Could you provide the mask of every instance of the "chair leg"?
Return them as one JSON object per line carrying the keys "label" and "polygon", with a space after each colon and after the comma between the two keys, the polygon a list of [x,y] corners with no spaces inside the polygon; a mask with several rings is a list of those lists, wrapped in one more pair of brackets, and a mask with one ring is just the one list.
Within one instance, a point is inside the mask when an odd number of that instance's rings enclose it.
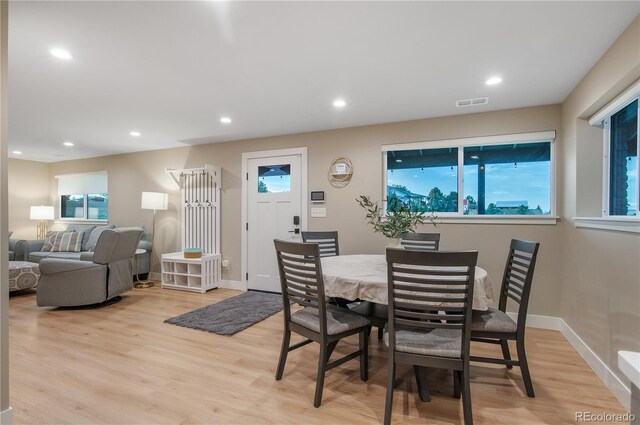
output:
{"label": "chair leg", "polygon": [[461,395],[461,372],[456,370],[453,371],[454,391],[454,398],[459,399],[460,399]]}
{"label": "chair leg", "polygon": [[524,338],[520,338],[516,340],[517,353],[518,355],[518,360],[525,386],[528,397],[535,397],[535,395],[527,361],[524,343]]}
{"label": "chair leg", "polygon": [[393,406],[393,395],[395,379],[395,355],[391,349],[389,353],[388,368],[387,391],[385,405],[384,421],[384,425],[390,425],[391,421],[392,412]]}
{"label": "chair leg", "polygon": [[372,335],[371,334],[372,328],[371,326],[367,326],[366,331],[368,336]]}
{"label": "chair leg", "polygon": [[314,402],[314,407],[318,408],[321,404],[326,368],[327,363],[328,359],[328,346],[321,344],[320,349],[318,364],[317,378],[316,383],[316,388]]}
{"label": "chair leg", "polygon": [[279,380],[282,378],[289,348],[290,339],[291,335],[291,331],[285,330],[283,336],[280,355],[277,369],[275,379]]}
{"label": "chair leg", "polygon": [[468,363],[463,366],[462,377],[462,394],[463,402],[464,424],[467,425],[473,425],[471,397],[470,384],[469,367]]}
{"label": "chair leg", "polygon": [[[501,339],[500,342],[504,359],[507,360],[511,360],[511,359],[508,342],[506,339]],[[508,365],[506,366],[508,369],[512,369],[513,367],[512,365]]]}
{"label": "chair leg", "polygon": [[428,387],[427,378],[427,368],[422,366],[414,365],[414,372],[416,380],[417,388],[420,400],[424,402],[431,402],[430,392]]}
{"label": "chair leg", "polygon": [[384,328],[382,327],[378,327],[378,340],[382,340],[383,338]]}
{"label": "chair leg", "polygon": [[362,381],[368,381],[368,337],[366,328],[360,332],[359,337],[360,349],[362,352],[360,355],[360,375]]}

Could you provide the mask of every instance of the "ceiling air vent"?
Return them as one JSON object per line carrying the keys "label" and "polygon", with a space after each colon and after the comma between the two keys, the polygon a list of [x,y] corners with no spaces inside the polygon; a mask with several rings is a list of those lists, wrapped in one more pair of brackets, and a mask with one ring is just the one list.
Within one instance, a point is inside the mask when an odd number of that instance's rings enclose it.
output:
{"label": "ceiling air vent", "polygon": [[487,97],[483,97],[479,98],[469,99],[460,100],[456,101],[456,106],[458,107],[462,107],[475,106],[484,105],[489,103],[489,98]]}

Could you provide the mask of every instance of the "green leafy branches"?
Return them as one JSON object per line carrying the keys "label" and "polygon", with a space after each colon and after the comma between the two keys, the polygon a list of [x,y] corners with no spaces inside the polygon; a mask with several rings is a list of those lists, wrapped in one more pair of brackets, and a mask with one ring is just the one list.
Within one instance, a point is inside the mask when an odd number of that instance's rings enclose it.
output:
{"label": "green leafy branches", "polygon": [[400,238],[404,233],[411,232],[415,232],[416,225],[426,223],[427,221],[436,226],[435,220],[438,218],[432,213],[428,215],[410,206],[395,196],[390,196],[387,201],[387,209],[386,214],[379,202],[372,202],[369,196],[360,195],[356,200],[361,207],[365,209],[367,222],[373,227],[374,232],[380,233],[389,238]]}

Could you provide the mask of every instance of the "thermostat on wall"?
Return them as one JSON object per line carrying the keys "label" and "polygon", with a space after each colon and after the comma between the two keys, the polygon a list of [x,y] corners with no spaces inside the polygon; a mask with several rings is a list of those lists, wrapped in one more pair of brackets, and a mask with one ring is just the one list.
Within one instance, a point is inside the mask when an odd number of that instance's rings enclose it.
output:
{"label": "thermostat on wall", "polygon": [[311,203],[318,204],[324,203],[325,201],[325,195],[324,191],[312,191],[310,195],[310,199]]}

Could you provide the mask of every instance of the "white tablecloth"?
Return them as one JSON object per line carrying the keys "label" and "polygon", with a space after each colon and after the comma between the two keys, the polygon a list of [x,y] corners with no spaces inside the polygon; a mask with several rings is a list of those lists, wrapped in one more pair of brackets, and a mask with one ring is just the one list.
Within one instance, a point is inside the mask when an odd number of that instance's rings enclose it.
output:
{"label": "white tablecloth", "polygon": [[[386,305],[388,301],[387,274],[387,265],[385,255],[339,255],[341,256],[326,257],[321,259],[326,296],[343,298],[349,300],[359,299]],[[492,283],[486,271],[480,267],[476,267],[475,272],[473,310],[486,311],[493,301],[492,297],[493,293]]]}

